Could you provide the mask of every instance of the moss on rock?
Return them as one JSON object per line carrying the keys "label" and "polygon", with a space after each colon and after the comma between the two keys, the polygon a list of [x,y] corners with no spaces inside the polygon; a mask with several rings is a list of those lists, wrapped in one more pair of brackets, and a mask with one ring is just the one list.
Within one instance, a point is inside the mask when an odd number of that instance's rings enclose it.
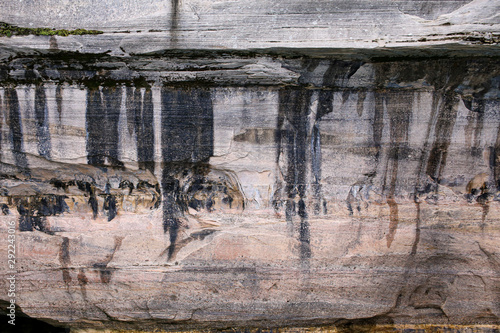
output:
{"label": "moss on rock", "polygon": [[55,35],[59,36],[80,35],[89,35],[102,34],[102,31],[94,30],[79,29],[71,30],[61,29],[57,30],[52,28],[32,28],[20,27],[12,25],[2,22],[0,22],[0,37],[7,36],[5,37],[10,37],[14,35],[22,36],[29,35],[38,35],[51,36]]}

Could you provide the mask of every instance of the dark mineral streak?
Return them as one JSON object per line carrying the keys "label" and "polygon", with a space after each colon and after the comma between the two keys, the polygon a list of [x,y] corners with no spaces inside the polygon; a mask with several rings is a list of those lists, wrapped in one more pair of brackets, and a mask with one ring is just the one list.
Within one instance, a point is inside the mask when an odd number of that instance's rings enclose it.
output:
{"label": "dark mineral streak", "polygon": [[307,159],[306,155],[309,147],[307,130],[309,111],[309,105],[313,91],[301,89],[285,89],[280,91],[279,100],[280,107],[279,112],[280,117],[279,124],[283,126],[280,130],[281,136],[281,143],[283,151],[286,157],[287,165],[285,176],[285,188],[286,198],[285,209],[286,219],[290,229],[293,230],[293,216],[298,215],[300,219],[299,231],[300,251],[300,255],[301,259],[307,259],[311,257],[310,242],[310,235],[308,217],[305,200],[306,196]]}
{"label": "dark mineral streak", "polygon": [[[397,228],[399,222],[398,207],[396,200],[396,193],[399,162],[407,158],[409,149],[408,144],[408,133],[411,120],[413,101],[413,92],[403,92],[396,94],[391,92],[383,96],[390,120],[390,140],[389,152],[385,172],[383,186],[384,192],[387,193],[387,203],[390,209],[390,220],[389,231],[387,235],[387,247],[390,247],[394,239]],[[389,163],[391,164],[389,176]]]}
{"label": "dark mineral streak", "polygon": [[139,164],[139,168],[149,170],[154,174],[155,163],[154,162],[154,110],[153,105],[152,92],[150,88],[146,88],[143,92],[138,88],[127,88],[127,125],[129,133],[131,136],[135,131],[137,147],[137,156]]}
{"label": "dark mineral streak", "polygon": [[23,149],[23,134],[22,130],[20,109],[19,104],[18,97],[16,89],[12,88],[6,88],[5,91],[4,102],[6,106],[10,133],[9,137],[16,165],[22,168],[28,168],[28,163],[26,155]]}
{"label": "dark mineral streak", "polygon": [[201,88],[184,89],[163,88],[161,93],[162,115],[161,114],[163,168],[162,172],[163,224],[165,233],[169,232],[170,244],[168,251],[168,259],[173,256],[183,213],[187,208],[187,204],[181,195],[183,190],[179,180],[179,175],[193,173],[193,178],[202,177],[204,168],[195,166],[205,164],[213,154],[213,112],[211,95],[209,91]]}
{"label": "dark mineral streak", "polygon": [[37,134],[36,132],[38,150],[38,154],[43,157],[51,159],[50,158],[51,142],[49,129],[48,114],[46,96],[45,90],[43,86],[37,85],[35,89],[35,110],[36,126]]}
{"label": "dark mineral streak", "polygon": [[115,87],[105,87],[101,89],[89,88],[87,92],[87,110],[86,114],[87,132],[87,142],[88,164],[95,165],[123,166],[123,163],[119,161],[118,152],[118,142],[119,138],[118,129],[118,124],[121,106],[122,89]]}

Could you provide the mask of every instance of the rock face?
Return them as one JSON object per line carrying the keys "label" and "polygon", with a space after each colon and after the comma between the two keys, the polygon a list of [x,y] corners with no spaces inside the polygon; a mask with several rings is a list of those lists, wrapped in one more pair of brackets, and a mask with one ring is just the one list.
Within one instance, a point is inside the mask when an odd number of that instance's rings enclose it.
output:
{"label": "rock face", "polygon": [[33,36],[0,38],[0,220],[3,288],[8,289],[7,238],[9,222],[16,225],[16,304],[25,315],[74,329],[185,329],[335,325],[337,330],[356,331],[351,325],[470,325],[479,330],[496,329],[500,319],[500,81],[498,2],[490,1],[316,2],[312,5],[297,1],[218,2],[219,1],[128,1],[126,9],[117,10],[118,1],[75,1],[69,6],[54,5],[51,1],[24,1],[21,7],[42,12],[53,5],[51,12],[37,17],[20,14],[14,2],[0,3],[0,20],[19,25],[104,29],[103,35],[64,37]]}

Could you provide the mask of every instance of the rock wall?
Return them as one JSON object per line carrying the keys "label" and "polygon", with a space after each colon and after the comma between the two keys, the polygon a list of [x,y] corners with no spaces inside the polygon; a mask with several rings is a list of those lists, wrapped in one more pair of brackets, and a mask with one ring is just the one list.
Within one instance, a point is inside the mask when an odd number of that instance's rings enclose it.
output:
{"label": "rock wall", "polygon": [[[500,66],[498,60],[497,17],[488,12],[498,7],[496,1],[353,2],[317,2],[316,7],[293,1],[274,3],[262,1],[242,6],[241,2],[127,2],[126,11],[115,11],[116,4],[110,1],[91,6],[89,1],[76,1],[70,6],[54,7],[49,16],[35,18],[15,12],[13,1],[2,4],[4,20],[19,24],[47,24],[50,15],[65,14],[56,27],[109,29],[104,35],[63,37],[32,36],[0,38],[0,233],[6,236],[9,223],[16,225],[17,304],[19,313],[77,331],[91,329],[171,330],[327,326],[342,332],[379,326],[396,330],[412,325],[433,324],[459,331],[466,326],[484,332],[498,328],[500,311]],[[413,39],[407,47],[374,47],[334,36],[311,38],[302,23],[314,30],[316,23],[345,21],[350,33],[356,33],[358,19],[375,25],[374,12],[383,11],[392,21],[411,14],[429,20],[418,24],[440,24],[435,35],[407,24],[405,28],[432,38],[444,33],[461,39],[433,41]],[[116,33],[115,28],[156,26],[156,17],[170,17],[170,26],[151,32]],[[227,13],[214,33],[218,43],[189,28],[191,24],[212,31],[216,13]],[[223,31],[233,25],[244,27],[234,33],[239,43],[232,45]],[[42,11],[50,1],[25,1],[21,6]],[[257,33],[267,14],[278,21],[261,34]],[[6,258],[0,273],[2,289],[8,289]],[[7,258],[7,237],[0,237],[0,255]],[[269,46],[271,35],[279,40],[277,48],[255,49]],[[132,7],[135,17],[123,24]],[[245,31],[243,21],[256,29]],[[294,23],[287,29],[283,19]],[[389,30],[388,22],[377,27]]]}

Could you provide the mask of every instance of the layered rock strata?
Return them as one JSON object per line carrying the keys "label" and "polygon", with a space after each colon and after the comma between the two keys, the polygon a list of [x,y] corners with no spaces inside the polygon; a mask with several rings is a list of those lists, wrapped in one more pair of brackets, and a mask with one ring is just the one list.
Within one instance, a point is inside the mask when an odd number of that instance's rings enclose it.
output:
{"label": "layered rock strata", "polygon": [[[197,27],[214,24],[209,14],[222,5],[230,14],[234,4],[173,1],[169,10],[171,26],[163,31],[131,34],[130,41],[114,28],[118,21],[99,26],[78,15],[60,27],[72,28],[84,21],[88,28],[109,29],[103,35],[67,37],[6,37],[0,39],[0,232],[6,236],[9,223],[16,223],[18,308],[25,315],[72,329],[221,329],[246,327],[327,326],[354,332],[359,325],[393,327],[424,324],[447,326],[466,325],[485,331],[498,327],[500,313],[500,75],[496,16],[484,12],[498,7],[494,1],[447,1],[447,7],[418,7],[414,1],[398,2],[398,10],[426,18],[421,26],[444,22],[439,29],[466,29],[460,40],[433,42],[414,40],[411,47],[374,48],[336,39],[342,49],[320,36],[323,42],[302,41],[292,53],[293,43],[280,37],[279,48],[269,49],[269,34],[286,31],[275,29],[262,35],[256,50],[250,44],[227,46],[221,31],[239,22],[224,20],[215,32],[219,45],[192,39],[186,4],[199,14]],[[320,16],[309,7],[290,1],[303,20],[313,16],[331,23],[334,12]],[[0,254],[7,259],[7,237],[0,237]],[[6,19],[23,21],[7,4]],[[136,16],[130,26],[153,25]],[[291,12],[274,16],[281,20],[291,20]],[[96,50],[106,43],[111,47],[106,54]],[[163,3],[153,1],[162,17]],[[0,274],[5,288],[7,267]],[[361,12],[363,23],[374,18]],[[468,22],[482,13],[480,22]],[[258,14],[263,7],[249,8]],[[149,41],[156,32],[161,38]],[[429,37],[428,30],[417,30]]]}

